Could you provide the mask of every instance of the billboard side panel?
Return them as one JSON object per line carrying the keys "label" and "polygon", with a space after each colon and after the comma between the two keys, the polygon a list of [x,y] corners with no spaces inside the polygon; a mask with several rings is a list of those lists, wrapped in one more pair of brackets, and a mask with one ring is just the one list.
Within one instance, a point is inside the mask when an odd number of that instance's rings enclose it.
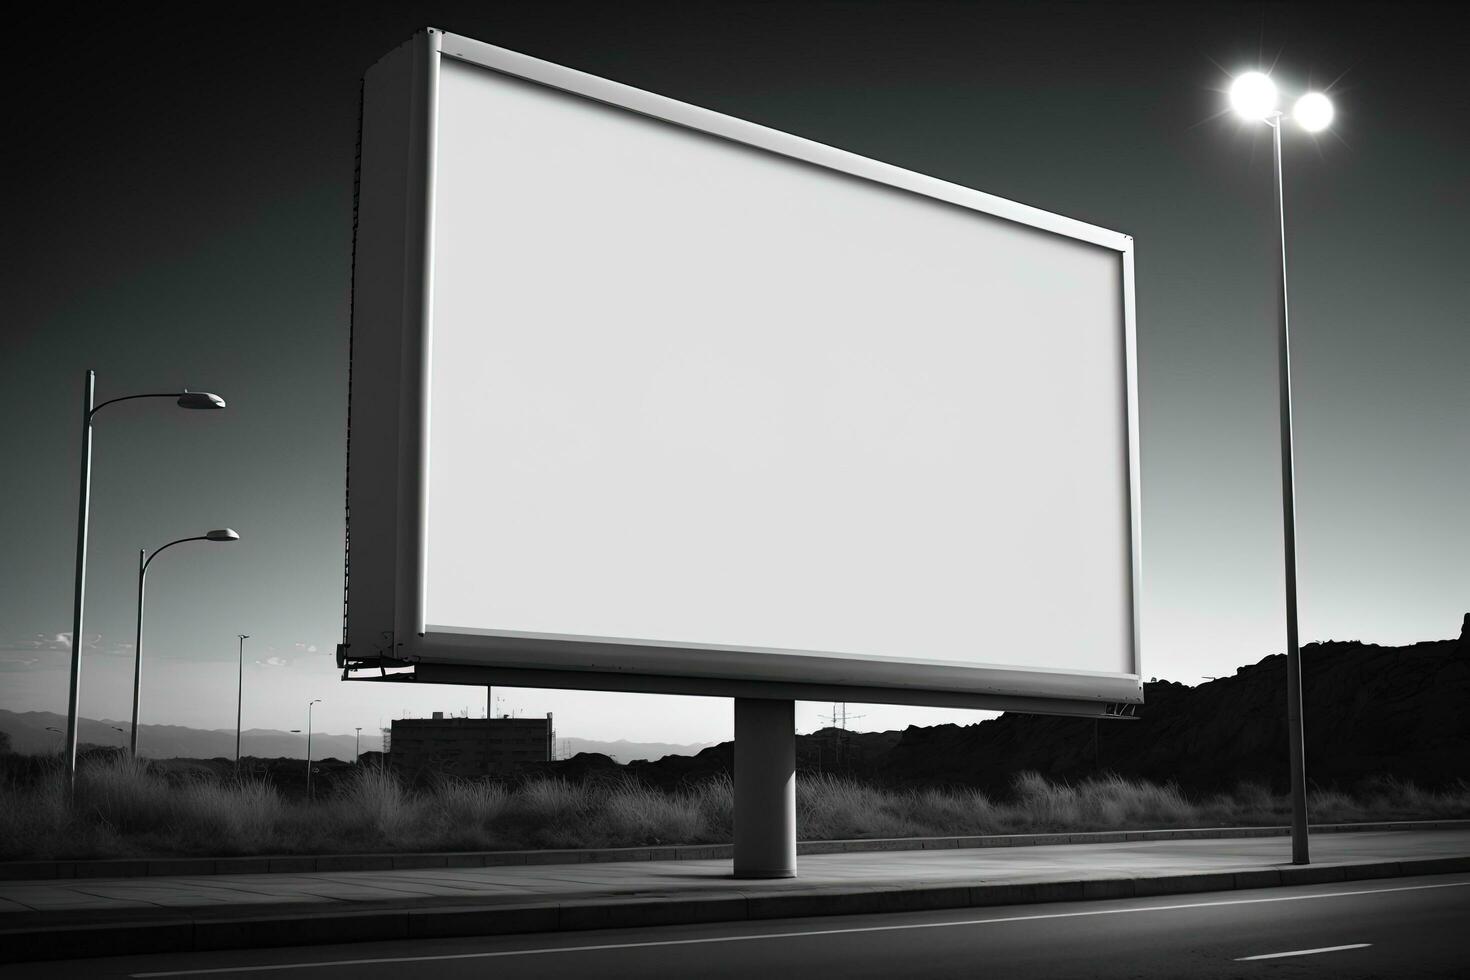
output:
{"label": "billboard side panel", "polygon": [[366,73],[363,83],[351,326],[351,401],[349,415],[347,591],[344,636],[347,657],[362,662],[397,656],[402,642],[400,625],[409,578],[421,578],[404,557],[419,550],[414,535],[402,518],[419,491],[418,466],[403,464],[416,453],[419,440],[413,429],[422,412],[402,400],[420,390],[417,382],[406,388],[404,379],[423,358],[404,357],[422,344],[425,250],[426,118],[430,95],[425,80],[430,67],[438,64],[422,34],[385,56]]}

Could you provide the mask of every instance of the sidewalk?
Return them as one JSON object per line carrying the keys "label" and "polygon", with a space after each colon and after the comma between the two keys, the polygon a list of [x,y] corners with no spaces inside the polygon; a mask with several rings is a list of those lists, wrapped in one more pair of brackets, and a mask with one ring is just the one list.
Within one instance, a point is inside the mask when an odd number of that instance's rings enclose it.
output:
{"label": "sidewalk", "polygon": [[0,961],[605,928],[1127,897],[1449,872],[1470,872],[1470,829],[1315,835],[1312,866],[1291,867],[1289,840],[1281,837],[1153,840],[1043,847],[944,849],[812,855],[801,857],[797,879],[765,881],[735,880],[727,859],[241,875],[63,879],[0,882]]}

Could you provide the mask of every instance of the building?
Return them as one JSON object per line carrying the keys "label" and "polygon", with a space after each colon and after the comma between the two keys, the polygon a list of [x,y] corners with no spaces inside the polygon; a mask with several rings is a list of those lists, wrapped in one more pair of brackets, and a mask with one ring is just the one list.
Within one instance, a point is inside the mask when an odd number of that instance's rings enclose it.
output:
{"label": "building", "polygon": [[446,717],[444,712],[434,712],[430,719],[401,719],[392,721],[390,763],[395,771],[410,776],[425,772],[468,777],[504,772],[524,763],[546,762],[553,758],[554,733],[552,712],[541,718],[489,718],[481,719]]}

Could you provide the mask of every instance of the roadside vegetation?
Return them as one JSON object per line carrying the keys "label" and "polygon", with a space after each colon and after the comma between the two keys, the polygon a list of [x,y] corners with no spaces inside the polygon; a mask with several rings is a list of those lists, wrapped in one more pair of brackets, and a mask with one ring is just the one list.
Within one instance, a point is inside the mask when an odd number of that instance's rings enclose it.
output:
{"label": "roadside vegetation", "polygon": [[[726,842],[732,837],[732,787],[728,778],[712,778],[669,793],[624,781],[578,783],[543,777],[516,784],[487,781],[443,780],[412,789],[387,770],[364,765],[316,803],[287,799],[269,782],[212,777],[171,778],[142,762],[116,757],[88,760],[79,771],[76,793],[69,801],[60,768],[0,784],[0,860],[209,855],[299,854],[605,847]],[[1282,824],[1288,820],[1288,801],[1259,786],[1243,785],[1232,792],[1191,800],[1176,787],[1107,775],[1068,785],[1023,772],[1001,798],[970,789],[888,789],[829,775],[804,775],[798,781],[798,832],[803,840],[999,834]],[[1357,792],[1317,791],[1309,802],[1313,823],[1470,817],[1470,782],[1437,793],[1390,779],[1357,787]]]}

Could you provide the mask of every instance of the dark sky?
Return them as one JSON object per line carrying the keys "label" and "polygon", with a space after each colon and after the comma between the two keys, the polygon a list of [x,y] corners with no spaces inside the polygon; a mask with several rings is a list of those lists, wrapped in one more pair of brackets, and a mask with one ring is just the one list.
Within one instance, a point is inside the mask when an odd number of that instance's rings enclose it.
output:
{"label": "dark sky", "polygon": [[[69,631],[80,383],[86,367],[99,370],[99,396],[189,386],[221,392],[230,410],[189,414],[146,401],[108,409],[97,424],[88,661],[84,714],[125,718],[137,550],[223,524],[242,532],[240,544],[180,546],[151,571],[145,720],[223,727],[232,722],[234,634],[249,631],[250,725],[296,727],[307,697],[323,697],[318,724],[340,732],[409,710],[481,705],[476,691],[379,692],[336,683],[330,660],[340,627],[342,496],[353,158],[359,79],[372,62],[422,27],[433,25],[1134,235],[1137,249],[1145,547],[1144,672],[1192,683],[1281,649],[1282,617],[1272,286],[1273,220],[1266,132],[1218,115],[1230,73],[1274,65],[1282,87],[1331,86],[1339,123],[1323,137],[1288,132],[1287,181],[1295,352],[1303,637],[1402,642],[1453,635],[1470,603],[1470,426],[1467,248],[1470,115],[1461,43],[1446,7],[1404,5],[1009,3],[1005,4],[278,4],[65,8],[12,25],[6,58],[11,71],[0,430],[5,463],[0,617],[0,708],[59,710],[66,694],[65,649],[34,640]],[[691,700],[505,692],[527,714],[554,709],[565,734],[695,741],[727,735],[728,713]],[[940,713],[872,708],[859,727],[889,727]]]}

